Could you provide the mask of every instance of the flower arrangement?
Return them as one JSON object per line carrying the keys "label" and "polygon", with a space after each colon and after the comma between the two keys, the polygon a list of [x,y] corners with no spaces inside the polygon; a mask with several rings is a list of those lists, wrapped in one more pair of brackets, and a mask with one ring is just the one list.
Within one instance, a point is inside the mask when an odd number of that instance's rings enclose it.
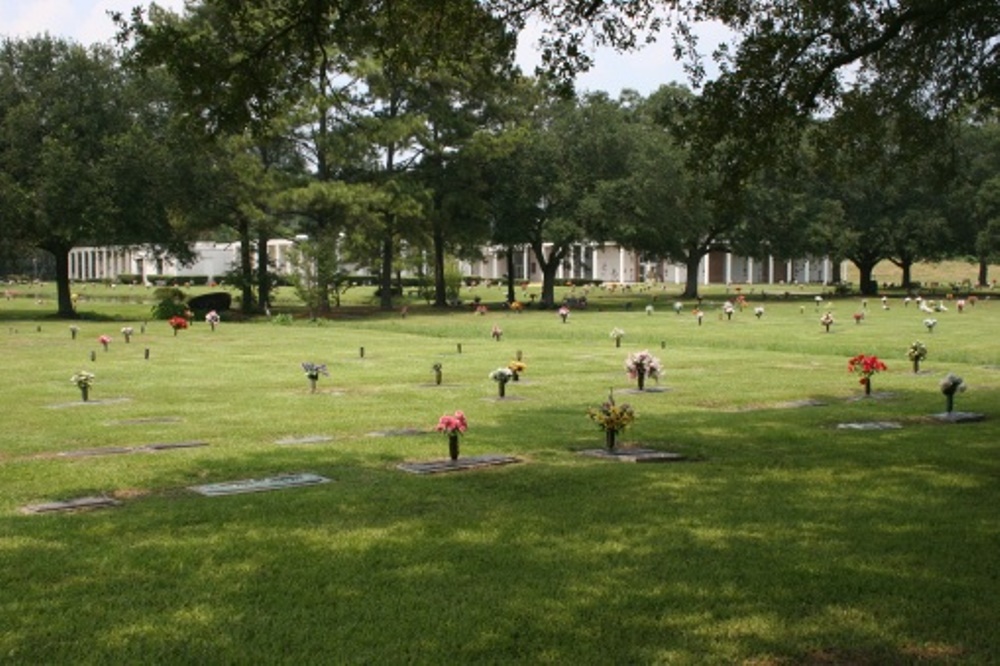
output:
{"label": "flower arrangement", "polygon": [[865,391],[866,395],[871,395],[871,377],[878,372],[888,370],[887,366],[875,355],[870,356],[863,354],[859,354],[848,361],[848,372],[860,374],[859,383],[865,386]]}
{"label": "flower arrangement", "polygon": [[964,299],[960,299],[956,301],[956,307],[959,313],[963,313],[966,305],[966,301]]}
{"label": "flower arrangement", "polygon": [[679,314],[683,311],[685,307],[683,303],[678,301],[679,302],[675,302],[673,307],[675,312],[675,314]]}
{"label": "flower arrangement", "polygon": [[491,336],[495,341],[500,342],[503,334],[502,329],[498,325],[494,324],[491,330]]}
{"label": "flower arrangement", "polygon": [[90,388],[93,384],[95,378],[94,374],[84,370],[80,370],[71,377],[70,381],[76,385],[80,389],[83,401],[87,402],[89,398],[89,392]]}
{"label": "flower arrangement", "polygon": [[925,345],[921,341],[917,340],[910,345],[907,351],[907,356],[913,365],[913,372],[915,373],[919,372],[919,364],[926,358],[928,351]]}
{"label": "flower arrangement", "polygon": [[865,316],[864,312],[855,312],[853,315],[854,321],[855,319],[856,324],[859,324],[864,320]]}
{"label": "flower arrangement", "polygon": [[205,320],[210,326],[212,331],[214,331],[217,325],[220,323],[221,319],[218,313],[214,310],[208,312],[205,316]]}
{"label": "flower arrangement", "polygon": [[570,314],[570,310],[567,306],[563,305],[558,309],[557,313],[561,319],[563,323],[566,323]]}
{"label": "flower arrangement", "polygon": [[69,328],[71,335],[71,339],[75,340],[79,331],[80,330],[78,326],[74,325],[70,325]]}
{"label": "flower arrangement", "polygon": [[489,311],[487,306],[483,304],[476,305],[475,312],[476,314],[482,316],[486,315]]}
{"label": "flower arrangement", "polygon": [[126,343],[130,343],[131,338],[134,333],[134,328],[129,326],[124,326],[120,331],[124,338]]}
{"label": "flower arrangement", "polygon": [[301,366],[306,376],[310,382],[311,392],[316,392],[316,385],[320,375],[329,376],[329,373],[325,364],[317,364],[310,362],[302,362]]}
{"label": "flower arrangement", "polygon": [[526,364],[521,361],[517,360],[513,360],[509,362],[507,367],[513,374],[512,381],[519,381],[519,377],[526,369]]}
{"label": "flower arrangement", "polygon": [[625,331],[615,326],[610,333],[610,337],[615,340],[615,344],[616,348],[620,348],[621,340],[625,336]]}
{"label": "flower arrangement", "polygon": [[826,331],[829,332],[831,326],[835,322],[831,312],[827,311],[823,315],[820,320],[821,325],[823,325]]}
{"label": "flower arrangement", "polygon": [[103,346],[104,351],[108,351],[110,344],[112,340],[110,336],[101,334],[98,339],[99,343]]}
{"label": "flower arrangement", "polygon": [[467,419],[462,411],[457,411],[452,415],[445,414],[441,416],[436,427],[436,431],[441,432],[447,435],[460,435],[465,433],[468,428]]}
{"label": "flower arrangement", "polygon": [[723,306],[723,312],[726,316],[730,321],[735,309],[733,303],[730,301],[726,301]]}
{"label": "flower arrangement", "polygon": [[489,378],[496,382],[498,386],[499,398],[505,398],[505,387],[508,382],[512,380],[514,374],[508,367],[502,367],[496,369],[489,373]]}
{"label": "flower arrangement", "polygon": [[515,300],[510,303],[509,308],[513,311],[519,313],[523,311],[524,307],[522,303],[517,300]]}
{"label": "flower arrangement", "polygon": [[698,325],[701,327],[704,315],[704,311],[699,308],[695,308],[692,313],[697,319]]}
{"label": "flower arrangement", "polygon": [[184,317],[176,315],[167,320],[174,332],[175,337],[179,330],[187,329],[189,324],[188,325],[188,320]]}
{"label": "flower arrangement", "polygon": [[612,392],[606,401],[596,408],[590,408],[586,411],[589,417],[605,433],[607,449],[611,450],[615,447],[617,435],[623,431],[633,423],[635,419],[634,409],[627,403],[619,405],[615,403]]}
{"label": "flower arrangement", "polygon": [[937,324],[937,320],[932,318],[928,318],[923,321],[923,325],[928,329],[928,333],[933,333],[933,330]]}
{"label": "flower arrangement", "polygon": [[630,354],[625,363],[625,369],[631,379],[637,379],[639,391],[644,390],[644,384],[647,377],[654,379],[658,379],[662,372],[662,366],[660,360],[649,353],[647,349],[639,352]]}
{"label": "flower arrangement", "polygon": [[966,385],[962,378],[952,373],[949,373],[940,383],[941,392],[946,396],[946,411],[950,414],[953,410],[954,394],[966,391]]}
{"label": "flower arrangement", "polygon": [[754,316],[759,320],[764,314],[764,309],[762,306],[758,306],[754,308]]}
{"label": "flower arrangement", "polygon": [[654,312],[654,306],[651,304],[649,304],[645,306],[645,311],[647,315],[647,316],[651,316]]}
{"label": "flower arrangement", "polygon": [[452,415],[445,414],[441,416],[435,429],[447,435],[449,442],[449,453],[451,460],[457,460],[459,453],[459,437],[467,431],[468,427],[466,417],[462,411],[457,411]]}

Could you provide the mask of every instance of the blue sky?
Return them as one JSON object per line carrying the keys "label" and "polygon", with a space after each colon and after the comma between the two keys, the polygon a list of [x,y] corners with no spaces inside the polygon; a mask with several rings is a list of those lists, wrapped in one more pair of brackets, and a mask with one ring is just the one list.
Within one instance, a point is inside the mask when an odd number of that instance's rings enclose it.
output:
{"label": "blue sky", "polygon": [[[47,32],[55,36],[69,38],[84,44],[107,41],[113,38],[114,28],[107,14],[108,10],[128,12],[134,5],[148,5],[145,0],[0,0],[0,34],[10,37],[25,37]],[[637,53],[621,55],[607,49],[596,51],[596,67],[578,80],[577,88],[583,90],[603,90],[616,97],[623,88],[632,88],[646,95],[662,84],[686,81],[680,65],[674,62],[668,40],[661,41]],[[525,39],[519,51],[518,62],[526,72],[530,73],[537,61],[530,39]],[[180,12],[183,8],[184,0],[158,0],[157,5]]]}

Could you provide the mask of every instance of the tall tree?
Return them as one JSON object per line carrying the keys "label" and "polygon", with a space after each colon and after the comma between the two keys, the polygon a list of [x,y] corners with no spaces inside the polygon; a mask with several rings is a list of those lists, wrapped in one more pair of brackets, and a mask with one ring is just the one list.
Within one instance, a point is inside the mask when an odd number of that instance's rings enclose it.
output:
{"label": "tall tree", "polygon": [[0,173],[4,173],[3,217],[19,228],[18,237],[55,257],[58,311],[62,317],[75,317],[69,282],[69,251],[78,244],[159,244],[181,257],[186,255],[181,211],[195,161],[186,159],[191,154],[174,130],[170,114],[169,81],[157,76],[141,79],[130,77],[109,49],[98,46],[88,48],[46,36],[21,41],[5,40],[0,48]]}

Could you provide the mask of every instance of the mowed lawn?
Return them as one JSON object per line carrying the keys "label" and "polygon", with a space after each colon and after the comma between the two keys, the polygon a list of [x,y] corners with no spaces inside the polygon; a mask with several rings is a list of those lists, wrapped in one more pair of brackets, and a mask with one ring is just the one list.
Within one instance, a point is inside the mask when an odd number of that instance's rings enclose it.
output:
{"label": "mowed lawn", "polygon": [[[68,323],[41,316],[53,306],[0,301],[5,380],[0,386],[0,662],[13,664],[508,663],[994,664],[1000,651],[1000,411],[1000,305],[989,300],[929,315],[895,297],[884,311],[878,300],[757,300],[727,321],[718,299],[706,302],[700,327],[689,302],[675,315],[672,298],[651,292],[592,299],[588,310],[574,310],[565,325],[554,312],[432,312],[350,315],[321,323],[223,322],[214,333],[201,321],[175,336],[165,322],[150,321],[140,333],[148,305],[87,305],[92,311],[125,313],[120,321],[83,320],[74,341]],[[683,454],[684,462],[629,464],[580,455],[604,441],[585,413],[611,392],[639,415],[623,444]],[[460,410],[469,418],[461,455],[512,454],[519,464],[423,477],[399,470],[400,463],[446,458],[447,440],[433,429],[440,415]],[[219,497],[202,497],[191,486],[308,472],[331,479],[322,485]],[[986,416],[982,423],[944,424],[930,417],[945,408],[938,382],[952,371],[969,385],[954,407]],[[622,368],[628,353],[645,349],[662,359],[664,376],[639,395]],[[116,498],[114,509],[28,515],[25,506],[81,497]],[[857,353],[876,354],[890,369],[874,378],[868,399],[846,362]],[[488,374],[520,353],[528,369],[501,401]],[[97,375],[88,405],[69,378],[81,368]],[[306,361],[329,365],[313,395],[299,365]],[[915,375],[905,353],[915,339],[925,342],[930,353]],[[829,307],[836,322],[827,334],[818,319]],[[166,443],[205,445],[152,451],[141,447]],[[608,334],[615,326],[626,331],[619,349]],[[890,421],[891,430],[845,427]],[[119,330],[127,324],[137,332],[127,345]],[[97,339],[102,333],[114,338],[105,353]],[[435,385],[433,364],[442,364],[443,382]]]}

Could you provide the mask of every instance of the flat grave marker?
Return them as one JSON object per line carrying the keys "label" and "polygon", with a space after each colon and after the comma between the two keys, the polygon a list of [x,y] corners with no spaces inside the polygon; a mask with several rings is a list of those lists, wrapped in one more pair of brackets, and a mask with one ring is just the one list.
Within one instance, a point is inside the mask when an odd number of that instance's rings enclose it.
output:
{"label": "flat grave marker", "polygon": [[260,479],[247,479],[235,481],[195,486],[188,488],[193,491],[206,496],[220,496],[277,490],[295,487],[311,486],[330,482],[328,478],[313,473],[300,473],[296,474],[286,474]]}
{"label": "flat grave marker", "polygon": [[308,435],[310,436],[294,437],[287,437],[275,441],[276,444],[283,445],[310,444],[322,443],[332,441],[334,437],[323,435]]}
{"label": "flat grave marker", "polygon": [[619,449],[611,450],[604,448],[580,450],[579,454],[609,460],[615,460],[620,462],[637,463],[672,462],[685,461],[686,457],[681,454],[636,447],[627,447]]}
{"label": "flat grave marker", "polygon": [[858,430],[891,430],[900,429],[904,426],[898,422],[882,421],[873,421],[869,422],[850,422],[837,424],[837,429]]}
{"label": "flat grave marker", "polygon": [[398,465],[398,469],[411,473],[424,475],[468,470],[512,464],[520,462],[519,458],[512,456],[492,454],[462,457],[456,460],[445,459],[422,462],[409,462]]}
{"label": "flat grave marker", "polygon": [[112,498],[102,497],[83,497],[62,501],[57,501],[33,505],[27,505],[21,509],[22,513],[31,514],[51,513],[56,512],[85,510],[101,508],[108,508],[118,506],[122,503]]}

